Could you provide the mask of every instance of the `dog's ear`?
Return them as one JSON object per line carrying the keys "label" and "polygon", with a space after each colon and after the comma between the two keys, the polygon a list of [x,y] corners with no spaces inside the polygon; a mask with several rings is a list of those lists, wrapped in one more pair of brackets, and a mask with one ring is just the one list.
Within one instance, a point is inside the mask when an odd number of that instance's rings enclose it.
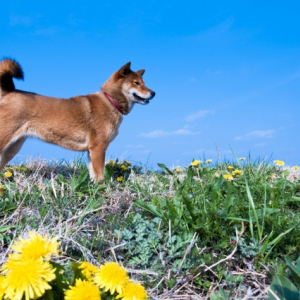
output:
{"label": "dog's ear", "polygon": [[122,67],[120,69],[118,72],[118,77],[121,78],[119,77],[124,77],[131,73],[132,72],[130,68],[131,64],[131,62],[129,62]]}
{"label": "dog's ear", "polygon": [[137,73],[141,76],[144,76],[142,75],[146,72],[144,71],[146,70],[142,69],[135,72]]}

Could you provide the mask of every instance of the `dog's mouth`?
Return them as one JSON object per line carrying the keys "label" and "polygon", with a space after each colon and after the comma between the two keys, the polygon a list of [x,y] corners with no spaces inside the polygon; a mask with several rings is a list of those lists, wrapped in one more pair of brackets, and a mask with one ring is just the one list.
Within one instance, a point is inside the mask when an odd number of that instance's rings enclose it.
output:
{"label": "dog's mouth", "polygon": [[133,95],[137,101],[139,103],[145,105],[149,103],[149,100],[152,98],[143,98],[139,96],[135,93],[133,93]]}

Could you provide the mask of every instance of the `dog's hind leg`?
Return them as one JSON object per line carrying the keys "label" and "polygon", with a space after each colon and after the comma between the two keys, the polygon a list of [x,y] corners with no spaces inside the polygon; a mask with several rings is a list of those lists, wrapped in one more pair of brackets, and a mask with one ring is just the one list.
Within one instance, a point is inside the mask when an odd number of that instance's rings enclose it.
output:
{"label": "dog's hind leg", "polygon": [[17,141],[12,142],[7,146],[0,152],[0,170],[18,153],[21,148],[27,137],[25,136],[23,136],[16,140]]}

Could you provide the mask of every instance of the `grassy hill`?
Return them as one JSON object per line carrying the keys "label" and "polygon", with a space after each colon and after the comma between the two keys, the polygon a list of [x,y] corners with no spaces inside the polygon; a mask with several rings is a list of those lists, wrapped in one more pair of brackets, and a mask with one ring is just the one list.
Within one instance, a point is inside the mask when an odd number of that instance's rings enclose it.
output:
{"label": "grassy hill", "polygon": [[0,265],[4,263],[9,252],[9,246],[15,238],[32,230],[42,234],[58,237],[63,253],[56,261],[62,264],[72,261],[88,261],[96,265],[105,261],[117,261],[126,268],[131,277],[141,282],[152,299],[224,299],[224,293],[234,299],[259,297],[267,299],[267,289],[275,272],[285,273],[284,254],[293,260],[300,256],[300,169],[280,167],[280,163],[272,165],[260,161],[240,160],[213,165],[210,161],[204,162],[194,161],[190,167],[171,169],[160,163],[161,170],[154,172],[145,170],[126,161],[109,161],[105,168],[106,186],[90,182],[87,167],[82,162],[62,163],[35,160],[22,165],[7,166],[0,174]]}

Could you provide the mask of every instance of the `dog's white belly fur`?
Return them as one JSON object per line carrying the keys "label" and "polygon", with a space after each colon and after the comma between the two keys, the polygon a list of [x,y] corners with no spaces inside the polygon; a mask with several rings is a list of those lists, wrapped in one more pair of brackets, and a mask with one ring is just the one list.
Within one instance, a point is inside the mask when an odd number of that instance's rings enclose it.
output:
{"label": "dog's white belly fur", "polygon": [[25,124],[17,131],[7,147],[16,141],[23,137],[34,137],[42,140],[49,143],[56,144],[65,148],[76,151],[84,151],[88,150],[88,146],[89,142],[87,137],[84,133],[78,134],[77,133],[75,137],[67,136],[62,137],[57,135],[51,131],[44,128],[38,130],[34,128],[28,128],[28,124]]}

